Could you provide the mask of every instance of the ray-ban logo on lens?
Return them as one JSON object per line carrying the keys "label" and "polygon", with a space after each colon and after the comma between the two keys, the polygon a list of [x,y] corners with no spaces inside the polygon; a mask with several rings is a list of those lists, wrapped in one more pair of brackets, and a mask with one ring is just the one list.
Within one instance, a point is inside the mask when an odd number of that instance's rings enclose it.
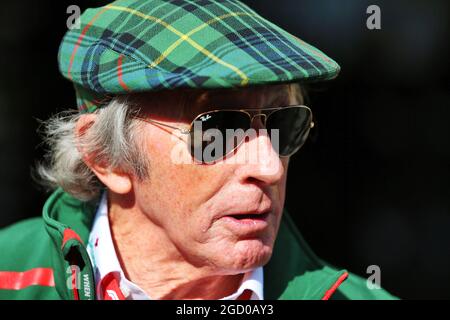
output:
{"label": "ray-ban logo on lens", "polygon": [[211,119],[211,115],[204,115],[206,116],[202,116],[199,118],[203,121],[206,121],[210,119]]}

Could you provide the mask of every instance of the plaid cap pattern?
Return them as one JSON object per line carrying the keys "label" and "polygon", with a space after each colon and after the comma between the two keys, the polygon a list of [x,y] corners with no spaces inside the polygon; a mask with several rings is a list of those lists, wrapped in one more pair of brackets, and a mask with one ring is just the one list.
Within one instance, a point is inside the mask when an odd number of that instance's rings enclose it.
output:
{"label": "plaid cap pattern", "polygon": [[235,0],[118,0],[102,7],[88,9],[80,16],[81,28],[67,31],[62,41],[58,55],[59,68],[63,75],[75,84],[78,108],[83,112],[90,112],[103,105],[113,95],[154,90],[184,88],[228,88],[275,83],[316,81],[334,79],[341,69],[338,64],[319,50],[287,32],[259,15],[242,2]]}

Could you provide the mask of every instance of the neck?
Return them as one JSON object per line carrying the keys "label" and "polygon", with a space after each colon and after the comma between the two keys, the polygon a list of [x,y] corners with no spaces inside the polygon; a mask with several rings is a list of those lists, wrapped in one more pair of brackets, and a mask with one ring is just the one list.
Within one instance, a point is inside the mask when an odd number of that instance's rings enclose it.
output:
{"label": "neck", "polygon": [[153,299],[219,299],[229,295],[237,290],[243,278],[243,274],[233,275],[223,275],[215,273],[209,266],[202,266],[194,265],[185,259],[161,227],[156,225],[134,205],[130,206],[122,205],[116,201],[114,195],[111,195],[108,206],[111,234],[119,261],[127,278],[140,287]]}

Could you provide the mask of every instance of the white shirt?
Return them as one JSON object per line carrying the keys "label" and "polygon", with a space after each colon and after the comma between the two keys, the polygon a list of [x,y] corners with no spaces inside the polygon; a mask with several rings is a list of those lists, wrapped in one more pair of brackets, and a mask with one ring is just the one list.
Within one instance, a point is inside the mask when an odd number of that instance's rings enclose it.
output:
{"label": "white shirt", "polygon": [[[111,235],[108,212],[107,199],[107,193],[104,192],[99,205],[90,235],[87,249],[94,268],[94,275],[96,284],[97,296],[101,299],[103,295],[100,284],[102,279],[108,274],[112,272],[116,273],[119,278],[119,287],[126,299],[131,300],[150,300],[151,298],[138,286],[126,278],[117,257]],[[236,292],[228,296],[220,300],[235,300],[246,290],[252,290],[251,300],[263,300],[263,268],[259,267],[254,270],[245,274],[240,286]],[[110,295],[113,299],[117,298]]]}

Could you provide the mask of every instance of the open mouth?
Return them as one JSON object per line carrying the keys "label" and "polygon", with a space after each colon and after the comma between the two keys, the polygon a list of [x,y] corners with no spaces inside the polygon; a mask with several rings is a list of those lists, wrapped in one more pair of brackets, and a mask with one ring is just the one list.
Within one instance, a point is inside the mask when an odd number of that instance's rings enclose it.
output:
{"label": "open mouth", "polygon": [[237,234],[244,236],[259,234],[265,231],[270,226],[269,217],[272,211],[267,211],[263,213],[254,213],[250,214],[246,213],[238,214],[232,214],[223,216],[221,220],[230,228]]}
{"label": "open mouth", "polygon": [[266,213],[258,214],[241,214],[229,215],[227,216],[238,220],[266,220],[267,216],[268,216],[269,212],[264,212]]}

